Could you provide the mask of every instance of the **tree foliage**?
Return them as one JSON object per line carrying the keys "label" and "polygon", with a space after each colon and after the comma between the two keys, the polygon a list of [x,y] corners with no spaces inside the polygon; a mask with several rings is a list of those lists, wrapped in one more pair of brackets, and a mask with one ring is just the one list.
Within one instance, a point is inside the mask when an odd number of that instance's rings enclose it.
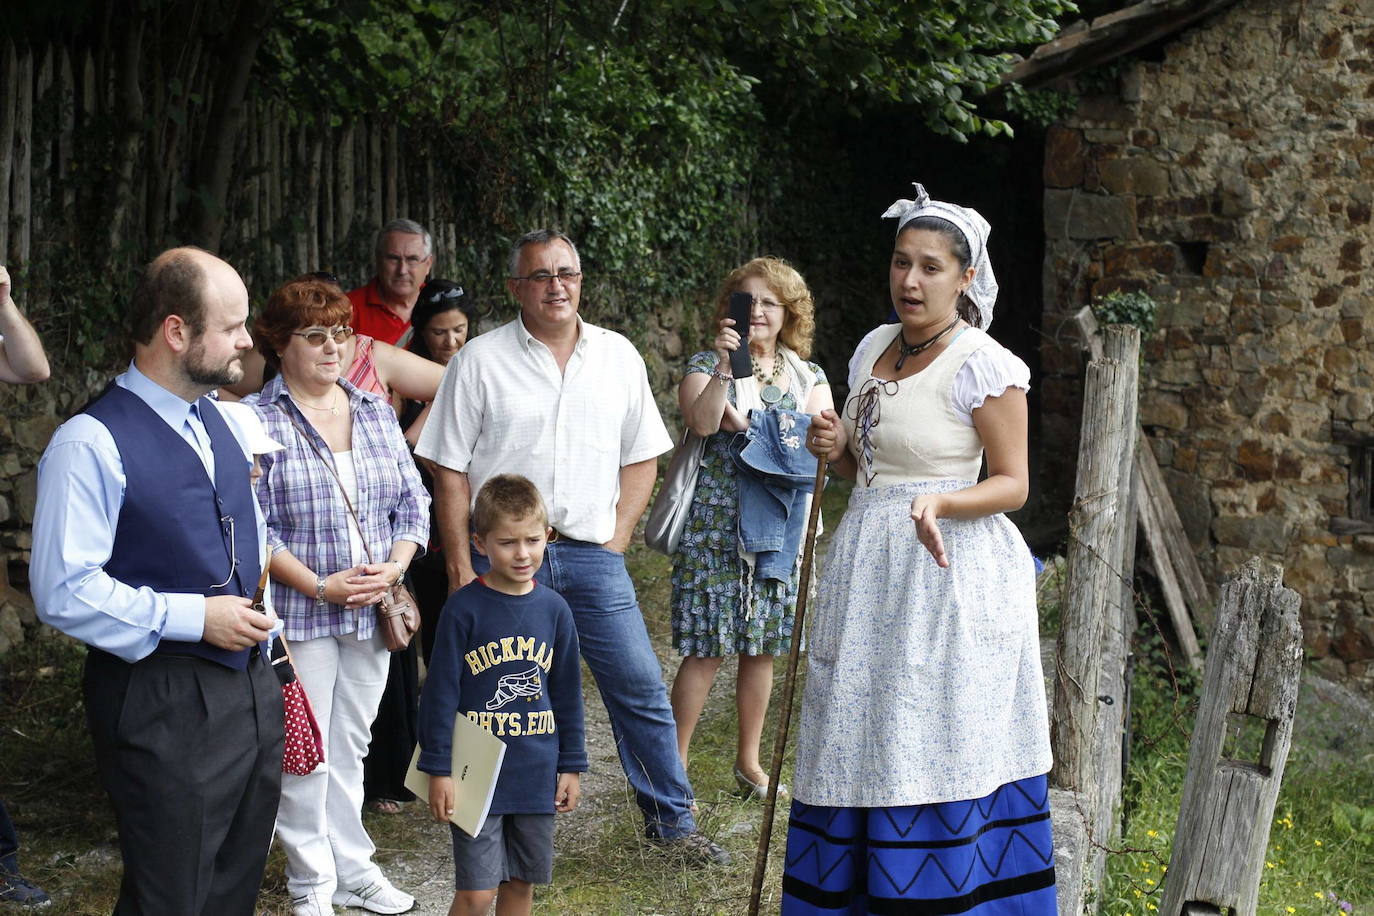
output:
{"label": "tree foliage", "polygon": [[[70,247],[108,251],[106,275],[114,275],[173,241],[219,246],[229,212],[225,190],[253,178],[232,156],[252,102],[274,99],[303,124],[344,124],[364,117],[400,126],[407,148],[444,178],[445,208],[461,215],[462,237],[444,260],[467,279],[499,277],[501,248],[513,236],[539,223],[556,223],[577,236],[603,285],[598,292],[629,325],[659,302],[709,289],[734,260],[771,246],[767,228],[798,213],[796,195],[808,196],[807,216],[847,205],[845,189],[833,186],[837,163],[852,169],[854,155],[835,128],[896,111],[953,140],[1010,134],[1008,123],[979,109],[979,97],[998,82],[1013,52],[1047,39],[1074,5],[1066,0],[319,0],[58,0],[44,13],[36,7],[13,22],[19,40],[61,40],[111,72],[122,66],[109,100],[78,122],[81,147],[65,180],[81,183],[79,213],[66,240]],[[229,256],[260,260],[261,240],[224,239]],[[288,212],[271,234],[277,243],[303,230],[298,213]],[[139,193],[150,202],[142,211],[128,204]],[[913,176],[893,176],[896,190]]]}

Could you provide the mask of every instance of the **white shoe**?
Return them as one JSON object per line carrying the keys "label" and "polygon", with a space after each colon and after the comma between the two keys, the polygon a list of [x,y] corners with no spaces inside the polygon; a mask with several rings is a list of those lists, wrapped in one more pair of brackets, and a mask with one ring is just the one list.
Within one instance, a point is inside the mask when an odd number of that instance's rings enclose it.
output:
{"label": "white shoe", "polygon": [[326,898],[318,892],[311,891],[306,894],[291,898],[292,916],[332,916],[335,912],[333,906],[328,903]]}
{"label": "white shoe", "polygon": [[347,907],[362,908],[378,914],[398,914],[407,912],[415,906],[415,899],[410,895],[395,888],[383,876],[379,880],[350,890],[340,890],[335,892],[331,898],[334,905]]}

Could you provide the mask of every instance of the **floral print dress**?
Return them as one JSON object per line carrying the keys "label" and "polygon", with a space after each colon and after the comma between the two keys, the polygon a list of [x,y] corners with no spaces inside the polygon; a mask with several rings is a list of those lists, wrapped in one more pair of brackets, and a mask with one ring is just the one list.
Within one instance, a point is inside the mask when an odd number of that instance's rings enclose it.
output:
{"label": "floral print dress", "polygon": [[[726,448],[736,433],[721,431],[708,437],[692,503],[673,564],[671,609],[674,646],[682,656],[719,657],[730,655],[779,655],[790,651],[798,584],[799,562],[787,582],[754,579],[739,554],[736,527],[738,492],[736,470]],[[713,350],[695,354],[688,362],[687,373],[712,373],[719,360]],[[795,411],[806,406],[797,404],[794,392],[804,389],[803,380],[793,377],[778,407]],[[805,365],[814,375],[814,384],[827,384],[823,370],[813,362]],[[727,384],[728,403],[737,402],[734,381]]]}

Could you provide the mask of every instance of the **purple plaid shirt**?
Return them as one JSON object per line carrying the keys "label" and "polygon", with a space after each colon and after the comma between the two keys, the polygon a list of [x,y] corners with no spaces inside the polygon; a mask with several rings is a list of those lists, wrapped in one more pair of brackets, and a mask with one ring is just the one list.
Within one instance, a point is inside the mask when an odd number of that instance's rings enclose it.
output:
{"label": "purple plaid shirt", "polygon": [[[274,553],[285,548],[309,568],[324,576],[351,566],[349,531],[353,524],[336,479],[323,462],[330,449],[295,404],[279,375],[248,401],[253,404],[268,435],[286,448],[259,456],[263,473],[257,484],[257,496],[267,520],[269,545]],[[351,440],[359,493],[355,507],[374,561],[385,561],[395,540],[414,541],[422,553],[428,538],[430,498],[424,488],[393,411],[387,401],[340,378],[339,384],[347,391],[353,423]],[[272,595],[288,639],[302,640],[356,632],[359,639],[371,638],[377,626],[374,608],[351,609],[333,603],[317,606],[315,599],[274,581]],[[312,438],[312,445],[293,427],[291,420]]]}

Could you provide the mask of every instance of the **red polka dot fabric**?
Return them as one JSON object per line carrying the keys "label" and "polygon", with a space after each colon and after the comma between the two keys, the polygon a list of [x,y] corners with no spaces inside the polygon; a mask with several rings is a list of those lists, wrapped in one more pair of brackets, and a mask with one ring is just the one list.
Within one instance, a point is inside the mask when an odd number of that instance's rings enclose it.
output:
{"label": "red polka dot fabric", "polygon": [[283,685],[285,740],[283,759],[283,772],[292,775],[308,775],[324,760],[322,735],[302,685],[297,678]]}

